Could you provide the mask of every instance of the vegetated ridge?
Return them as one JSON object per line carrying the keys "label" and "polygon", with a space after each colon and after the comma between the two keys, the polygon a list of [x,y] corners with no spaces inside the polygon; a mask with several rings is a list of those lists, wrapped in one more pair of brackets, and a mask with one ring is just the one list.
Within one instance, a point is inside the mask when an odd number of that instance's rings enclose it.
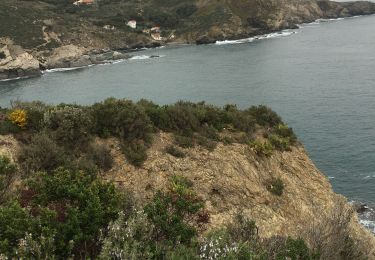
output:
{"label": "vegetated ridge", "polygon": [[243,111],[230,104],[221,108],[201,103],[179,102],[173,105],[160,106],[145,100],[136,103],[125,100],[110,99],[90,106],[67,105],[50,106],[39,102],[27,103],[15,102],[11,108],[0,110],[0,187],[0,256],[29,258],[36,255],[44,259],[58,258],[147,259],[375,259],[375,237],[358,223],[357,215],[344,197],[334,193],[328,180],[313,164],[293,132],[276,113],[264,106],[252,107]]}

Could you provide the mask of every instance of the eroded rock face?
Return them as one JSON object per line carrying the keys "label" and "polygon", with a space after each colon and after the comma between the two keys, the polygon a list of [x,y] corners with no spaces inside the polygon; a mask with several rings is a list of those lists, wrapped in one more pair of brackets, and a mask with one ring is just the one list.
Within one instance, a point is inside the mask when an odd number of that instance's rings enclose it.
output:
{"label": "eroded rock face", "polygon": [[96,50],[90,50],[74,45],[65,45],[54,50],[51,55],[47,58],[45,66],[47,69],[62,68],[66,68],[83,67],[94,64],[99,64],[107,62],[114,60],[122,59],[126,59],[130,57],[128,54],[116,51],[112,51]]}
{"label": "eroded rock face", "polygon": [[10,79],[14,78],[25,77],[37,76],[41,74],[39,66],[39,61],[30,54],[26,52],[19,46],[14,45],[10,44],[0,44],[0,80]]}
{"label": "eroded rock face", "polygon": [[[350,212],[349,233],[368,253],[370,259],[375,259],[375,237],[359,223],[356,215],[344,197],[333,192],[332,188],[328,180],[314,165],[305,152],[302,146],[294,147],[291,152],[275,152],[270,158],[262,158],[256,155],[249,146],[240,144],[225,145],[220,143],[213,152],[198,147],[191,149],[185,149],[186,158],[176,158],[164,152],[165,147],[173,143],[173,139],[169,134],[161,133],[155,137],[154,143],[148,153],[148,159],[142,168],[136,168],[127,163],[119,144],[116,140],[109,141],[113,148],[112,153],[116,163],[112,170],[104,174],[105,178],[114,181],[123,187],[134,192],[137,200],[144,202],[152,198],[154,192],[159,189],[165,189],[169,177],[175,174],[183,175],[194,183],[194,189],[205,202],[205,206],[211,216],[210,227],[216,227],[227,224],[238,210],[242,210],[246,215],[255,220],[259,228],[260,235],[265,238],[277,235],[297,237],[301,236],[312,244],[315,237],[309,232],[316,226],[327,223],[337,213],[337,209]],[[280,178],[285,186],[282,196],[276,196],[266,188],[272,178]]]}

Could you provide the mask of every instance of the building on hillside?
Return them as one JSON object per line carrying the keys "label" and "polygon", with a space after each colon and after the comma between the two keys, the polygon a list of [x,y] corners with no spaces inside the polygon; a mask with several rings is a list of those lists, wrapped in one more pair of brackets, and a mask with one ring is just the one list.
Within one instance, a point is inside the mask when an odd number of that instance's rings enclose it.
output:
{"label": "building on hillside", "polygon": [[161,30],[160,26],[154,26],[156,27],[152,27],[150,30],[151,33],[160,33],[161,31]]}
{"label": "building on hillside", "polygon": [[130,20],[127,22],[127,26],[128,26],[133,29],[136,29],[137,27],[137,21],[135,20]]}
{"label": "building on hillside", "polygon": [[104,25],[103,28],[107,30],[115,30],[116,29],[115,26],[108,25]]}
{"label": "building on hillside", "polygon": [[160,41],[164,40],[163,39],[161,36],[161,33],[159,32],[151,32],[151,36],[153,40]]}

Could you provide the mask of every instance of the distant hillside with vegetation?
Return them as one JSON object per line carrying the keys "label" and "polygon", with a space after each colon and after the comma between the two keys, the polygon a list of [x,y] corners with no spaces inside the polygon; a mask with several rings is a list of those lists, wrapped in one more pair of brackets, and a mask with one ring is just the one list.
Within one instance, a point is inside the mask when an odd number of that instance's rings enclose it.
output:
{"label": "distant hillside with vegetation", "polygon": [[[230,0],[217,0],[213,1],[201,0],[95,0],[92,5],[73,5],[74,0],[2,0],[0,4],[0,37],[8,37],[14,40],[15,44],[38,51],[55,48],[57,46],[67,44],[75,44],[93,48],[110,48],[114,49],[129,48],[150,44],[153,40],[146,34],[142,32],[143,29],[157,26],[161,27],[163,36],[168,36],[173,33],[177,36],[170,41],[185,42],[194,42],[203,37],[208,37],[212,40],[217,39],[246,37],[264,32],[296,27],[296,23],[311,22],[319,18],[331,18],[373,13],[375,10],[374,5],[366,2],[354,3],[338,3],[321,0],[285,0],[281,1],[271,0],[248,0],[244,1]],[[126,24],[128,20],[137,20],[137,29],[131,29]],[[102,28],[106,25],[115,26],[115,30],[107,30]],[[54,31],[52,39],[45,38]]]}

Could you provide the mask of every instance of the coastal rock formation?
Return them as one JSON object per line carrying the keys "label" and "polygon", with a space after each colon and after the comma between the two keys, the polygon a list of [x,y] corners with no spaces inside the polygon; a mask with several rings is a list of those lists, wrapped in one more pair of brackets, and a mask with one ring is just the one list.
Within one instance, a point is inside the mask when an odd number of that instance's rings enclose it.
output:
{"label": "coastal rock formation", "polygon": [[39,67],[39,63],[37,59],[36,59],[30,54],[24,51],[21,46],[13,45],[10,41],[5,44],[0,43],[0,80],[15,78],[24,77],[37,76],[41,74]]}
{"label": "coastal rock formation", "polygon": [[[302,237],[312,245],[316,242],[316,236],[331,236],[332,249],[336,246],[335,232],[348,232],[350,236],[368,255],[369,259],[375,259],[375,237],[359,223],[355,212],[343,196],[334,193],[327,177],[322,174],[314,165],[301,145],[295,147],[289,152],[277,152],[270,157],[259,157],[249,146],[240,144],[225,145],[220,143],[212,153],[200,147],[185,149],[186,158],[177,158],[165,153],[165,147],[173,143],[173,137],[165,133],[159,133],[155,138],[154,144],[148,153],[148,159],[142,168],[136,168],[127,163],[122,153],[118,141],[114,139],[107,141],[113,147],[112,154],[115,160],[115,165],[113,169],[103,174],[104,178],[116,182],[121,187],[133,191],[138,201],[145,202],[152,198],[152,194],[159,189],[164,189],[169,177],[175,174],[183,175],[194,183],[194,189],[205,202],[205,206],[210,215],[210,227],[217,227],[229,222],[238,211],[242,211],[248,216],[255,220],[259,228],[259,234],[265,238],[277,235],[283,236]],[[279,177],[284,185],[283,195],[279,196],[272,194],[269,190],[269,182]],[[345,222],[344,217],[348,222],[347,227],[338,226]]]}

